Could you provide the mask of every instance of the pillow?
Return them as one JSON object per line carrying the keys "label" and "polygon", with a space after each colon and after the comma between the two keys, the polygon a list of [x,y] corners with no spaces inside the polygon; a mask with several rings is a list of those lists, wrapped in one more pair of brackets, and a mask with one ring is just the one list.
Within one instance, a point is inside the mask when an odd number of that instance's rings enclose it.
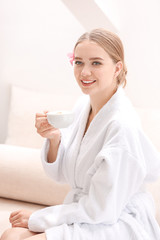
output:
{"label": "pillow", "polygon": [[74,104],[77,98],[77,95],[62,94],[56,93],[51,94],[39,92],[19,87],[15,86],[12,86],[11,91],[10,108],[8,122],[8,132],[5,144],[17,145],[21,146],[37,148],[41,148],[42,144],[44,140],[41,136],[37,134],[35,126],[35,114],[38,112],[42,112],[45,110],[51,111],[62,110],[72,110]]}
{"label": "pillow", "polygon": [[1,197],[29,202],[45,205],[56,205],[62,203],[66,195],[70,189],[69,185],[65,184],[60,184],[49,178],[45,173],[41,163],[40,154],[40,149],[36,149],[9,145],[5,144],[0,144],[0,183],[1,181],[0,188],[0,197]]}
{"label": "pillow", "polygon": [[141,120],[142,126],[143,129],[146,134],[155,146],[160,153],[160,108],[135,108]]}

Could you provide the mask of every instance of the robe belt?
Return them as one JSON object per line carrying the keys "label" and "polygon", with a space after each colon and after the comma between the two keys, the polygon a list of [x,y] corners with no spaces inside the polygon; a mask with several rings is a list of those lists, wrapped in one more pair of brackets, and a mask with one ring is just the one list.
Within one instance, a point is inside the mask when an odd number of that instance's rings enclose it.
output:
{"label": "robe belt", "polygon": [[85,195],[84,191],[83,193],[83,188],[81,188],[75,187],[77,188],[72,188],[71,190],[67,195],[64,201],[64,203],[67,203],[78,202],[81,197]]}

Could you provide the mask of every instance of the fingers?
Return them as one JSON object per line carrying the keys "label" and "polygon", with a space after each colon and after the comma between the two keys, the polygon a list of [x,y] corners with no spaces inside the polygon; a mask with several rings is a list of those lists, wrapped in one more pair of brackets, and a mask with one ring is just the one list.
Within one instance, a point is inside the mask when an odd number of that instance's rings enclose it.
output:
{"label": "fingers", "polygon": [[35,122],[35,127],[38,129],[42,127],[48,126],[49,124],[47,118],[43,117],[38,117]]}
{"label": "fingers", "polygon": [[21,216],[20,211],[19,209],[18,211],[14,211],[16,212],[11,213],[9,220],[12,225],[12,227],[17,226],[17,225],[20,221]]}
{"label": "fingers", "polygon": [[18,214],[20,210],[19,210],[12,212],[10,215],[10,217],[13,217]]}
{"label": "fingers", "polygon": [[47,112],[49,111],[44,111],[44,113],[36,113],[36,118],[43,117],[47,117]]}
{"label": "fingers", "polygon": [[47,138],[51,138],[49,139],[53,138],[54,134],[56,130],[56,128],[55,128],[51,125],[48,123],[47,116],[47,114],[45,114],[49,111],[44,111],[44,113],[36,113],[35,127],[37,128],[37,133],[41,135],[42,137]]}
{"label": "fingers", "polygon": [[55,135],[56,137],[59,133],[59,129],[56,129],[52,127],[53,128],[44,131],[39,134],[42,136],[42,137],[50,139],[55,138]]}
{"label": "fingers", "polygon": [[37,127],[37,132],[39,133],[44,132],[42,131],[49,129],[47,128],[51,128],[51,126],[48,122],[47,117],[47,115],[42,113],[38,113],[36,114],[35,125],[36,129]]}
{"label": "fingers", "polygon": [[46,135],[48,133],[54,133],[55,129],[56,128],[54,128],[50,125],[48,123],[48,126],[40,127],[37,131],[41,136]]}
{"label": "fingers", "polygon": [[36,121],[35,126],[37,129],[37,133],[41,134],[40,135],[45,132],[51,130],[55,130],[55,128],[51,125],[50,125],[46,119],[40,119]]}
{"label": "fingers", "polygon": [[10,215],[9,221],[10,220],[17,216],[20,211],[21,210],[19,210],[12,212]]}
{"label": "fingers", "polygon": [[20,210],[16,211],[12,213],[11,214],[9,220],[13,228],[14,227],[22,227],[27,228],[28,226],[28,221],[31,214],[31,212],[26,210]]}
{"label": "fingers", "polygon": [[50,111],[46,110],[44,111],[42,112],[44,113],[36,113],[36,118],[41,117],[47,117],[47,113]]}
{"label": "fingers", "polygon": [[45,110],[44,113],[45,114],[46,114],[50,111]]}

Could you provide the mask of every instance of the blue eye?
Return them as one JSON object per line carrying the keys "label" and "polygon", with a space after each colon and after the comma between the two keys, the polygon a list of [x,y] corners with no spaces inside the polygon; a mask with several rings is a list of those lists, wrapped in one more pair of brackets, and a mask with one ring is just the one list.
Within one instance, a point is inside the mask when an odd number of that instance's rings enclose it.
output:
{"label": "blue eye", "polygon": [[101,63],[96,61],[91,64],[93,65],[101,65]]}
{"label": "blue eye", "polygon": [[80,61],[75,61],[76,66],[77,65],[81,65],[83,63]]}

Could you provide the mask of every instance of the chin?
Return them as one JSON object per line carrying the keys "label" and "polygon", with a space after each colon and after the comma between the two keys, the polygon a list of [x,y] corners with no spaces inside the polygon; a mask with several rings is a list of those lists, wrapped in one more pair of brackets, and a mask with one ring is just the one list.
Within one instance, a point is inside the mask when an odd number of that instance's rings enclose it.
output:
{"label": "chin", "polygon": [[81,90],[84,94],[89,95],[93,94],[92,93],[92,91],[88,89],[81,88]]}

